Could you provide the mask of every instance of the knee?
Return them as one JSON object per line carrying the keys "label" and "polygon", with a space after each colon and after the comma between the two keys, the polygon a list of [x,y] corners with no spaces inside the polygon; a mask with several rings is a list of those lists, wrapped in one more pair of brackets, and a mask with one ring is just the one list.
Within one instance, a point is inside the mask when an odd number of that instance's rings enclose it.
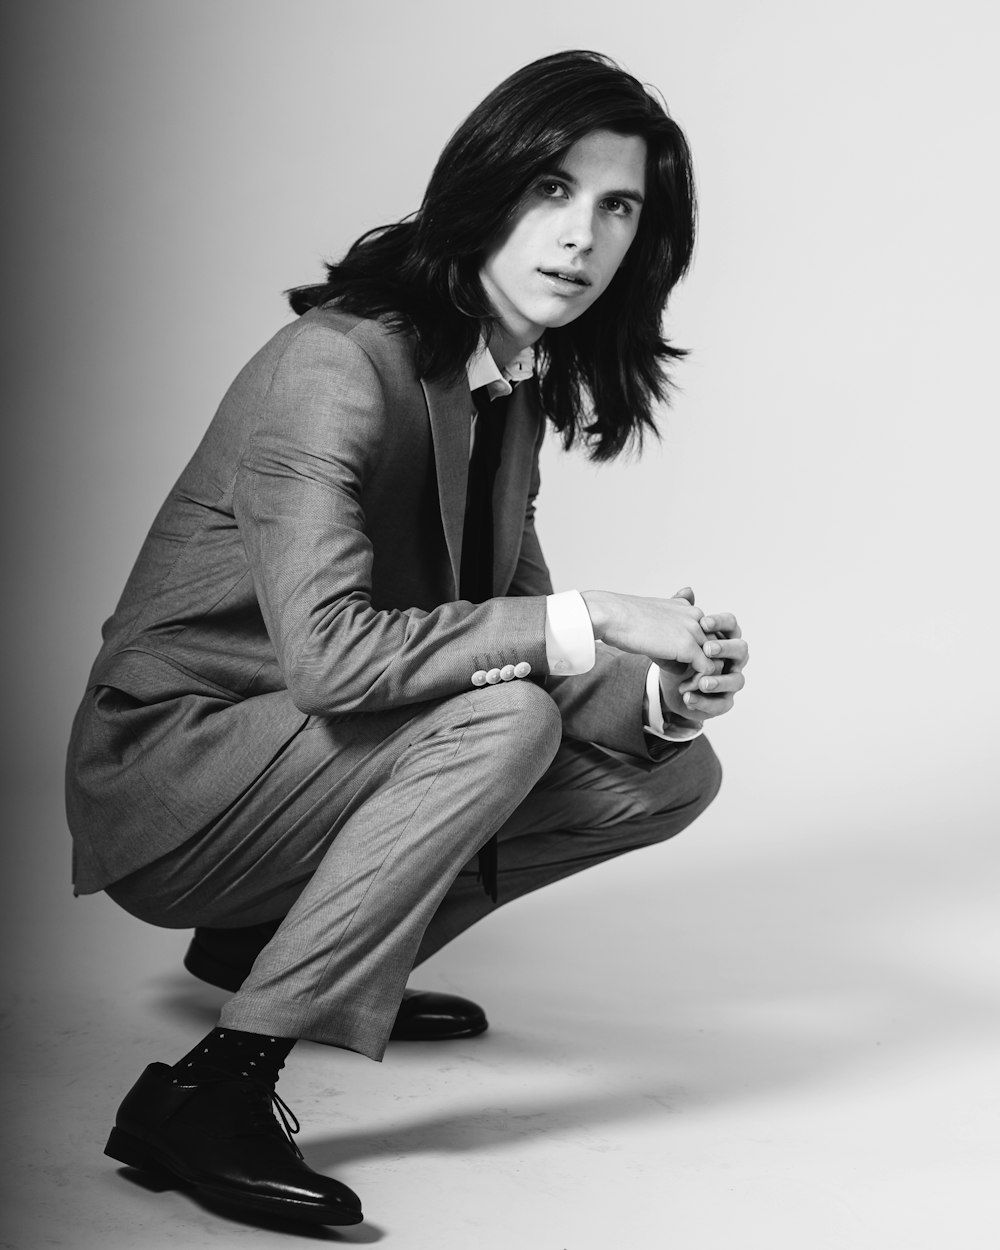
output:
{"label": "knee", "polygon": [[680,757],[663,764],[662,785],[652,784],[643,795],[648,817],[660,818],[669,830],[663,836],[669,836],[678,831],[677,820],[681,821],[680,828],[684,828],[706,810],[718,793],[722,782],[722,767],[707,738],[701,737],[694,741]]}
{"label": "knee", "polygon": [[482,690],[481,705],[495,737],[497,751],[507,758],[506,766],[541,775],[556,756],[562,737],[562,717],[553,699],[537,684],[520,679]]}

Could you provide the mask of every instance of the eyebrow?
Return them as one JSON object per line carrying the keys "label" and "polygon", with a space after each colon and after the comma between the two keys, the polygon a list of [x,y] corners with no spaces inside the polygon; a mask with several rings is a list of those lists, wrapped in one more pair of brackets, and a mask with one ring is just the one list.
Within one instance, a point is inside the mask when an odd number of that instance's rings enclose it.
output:
{"label": "eyebrow", "polygon": [[[616,198],[632,200],[641,206],[644,202],[644,195],[635,188],[623,188],[621,189],[611,189],[604,192],[602,198]],[[540,177],[554,176],[575,186],[579,185],[578,180],[566,170],[560,166],[550,166],[543,170]]]}

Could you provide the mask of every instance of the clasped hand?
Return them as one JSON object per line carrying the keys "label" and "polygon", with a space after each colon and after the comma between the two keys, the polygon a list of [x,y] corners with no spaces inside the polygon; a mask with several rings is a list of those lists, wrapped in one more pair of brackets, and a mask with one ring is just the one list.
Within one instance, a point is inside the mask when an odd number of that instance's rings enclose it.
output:
{"label": "clasped hand", "polygon": [[745,686],[743,671],[748,660],[748,649],[735,616],[728,612],[706,614],[695,605],[693,590],[686,586],[669,599],[655,599],[599,591],[583,593],[598,638],[623,650],[648,655],[659,666],[661,698],[665,710],[673,717],[698,723],[731,711],[736,694]]}
{"label": "clasped hand", "polygon": [[[735,696],[745,685],[744,669],[748,661],[749,651],[735,616],[727,611],[700,615],[698,624],[706,638],[700,650],[713,667],[707,673],[698,665],[666,660],[659,664],[661,699],[664,707],[672,716],[698,721],[721,716],[732,709]],[[695,612],[693,590],[685,586],[675,597],[685,599]]]}

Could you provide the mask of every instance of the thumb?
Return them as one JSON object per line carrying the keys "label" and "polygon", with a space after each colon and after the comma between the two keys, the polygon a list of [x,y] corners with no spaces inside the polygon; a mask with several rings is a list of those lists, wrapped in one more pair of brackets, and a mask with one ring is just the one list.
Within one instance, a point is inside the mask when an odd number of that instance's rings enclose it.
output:
{"label": "thumb", "polygon": [[695,597],[693,590],[690,586],[684,586],[676,592],[672,597],[686,600],[689,604],[694,605]]}

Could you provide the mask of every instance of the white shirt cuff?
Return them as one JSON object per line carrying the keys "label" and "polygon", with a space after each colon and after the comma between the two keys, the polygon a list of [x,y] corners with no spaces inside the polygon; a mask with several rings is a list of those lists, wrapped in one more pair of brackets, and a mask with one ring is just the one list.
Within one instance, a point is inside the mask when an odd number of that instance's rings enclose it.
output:
{"label": "white shirt cuff", "polygon": [[545,638],[547,661],[551,674],[559,676],[577,675],[591,671],[595,662],[595,640],[590,616],[581,594],[574,589],[549,595],[546,599],[546,615]]}
{"label": "white shirt cuff", "polygon": [[644,730],[654,736],[670,742],[682,742],[691,740],[701,735],[704,728],[700,725],[681,726],[671,722],[665,724],[660,697],[659,670],[658,665],[650,664],[647,674],[644,702]]}

